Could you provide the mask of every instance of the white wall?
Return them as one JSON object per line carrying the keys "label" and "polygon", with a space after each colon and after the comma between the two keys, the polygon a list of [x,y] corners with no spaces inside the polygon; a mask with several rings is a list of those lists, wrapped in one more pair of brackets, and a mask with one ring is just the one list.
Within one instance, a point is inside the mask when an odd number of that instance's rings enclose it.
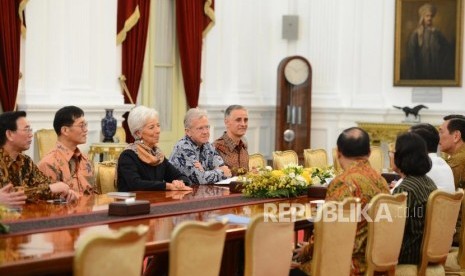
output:
{"label": "white wall", "polygon": [[[313,68],[311,147],[316,148],[325,148],[329,150],[334,147],[337,136],[344,128],[356,125],[356,121],[393,122],[399,123],[404,119],[402,111],[393,108],[392,105],[405,106],[413,106],[417,104],[412,101],[412,87],[393,87],[394,59],[395,1],[349,0],[291,0],[287,1],[275,0],[233,0],[215,0],[216,24],[205,39],[204,72],[200,101],[201,105],[212,109],[232,103],[242,104],[249,107],[249,112],[255,112],[255,107],[260,105],[260,110],[274,111],[276,103],[277,79],[277,68],[280,61],[287,56],[302,55],[308,59]],[[442,92],[442,100],[438,103],[422,102],[430,108],[421,111],[423,122],[441,123],[443,115],[451,113],[464,113],[465,100],[462,87],[445,87],[436,89]],[[283,15],[297,15],[299,19],[299,38],[295,41],[288,41],[281,38],[281,24]],[[272,126],[274,135],[274,116],[255,123]],[[274,149],[274,142],[266,146],[268,153]]]}
{"label": "white wall", "polygon": [[[374,0],[215,0],[216,25],[209,33],[204,43],[203,80],[199,104],[210,111],[213,130],[212,139],[217,138],[224,129],[221,110],[230,104],[237,103],[247,106],[251,117],[248,137],[250,150],[262,152],[269,157],[274,147],[275,106],[276,102],[277,66],[282,59],[291,55],[301,55],[307,58],[313,66],[312,119],[311,146],[332,149],[339,132],[357,121],[400,122],[403,118],[402,112],[392,108],[393,104],[403,106],[412,106],[412,87],[393,87],[394,23],[395,1]],[[74,104],[84,109],[90,124],[88,143],[82,147],[86,151],[90,143],[100,141],[100,120],[104,115],[104,109],[110,107],[115,108],[115,117],[121,122],[121,114],[131,107],[124,104],[117,79],[121,70],[121,59],[120,48],[116,44],[116,0],[95,1],[91,0],[36,0],[28,2],[26,9],[27,39],[23,41],[21,67],[23,78],[20,83],[19,102],[20,109],[26,110],[33,128],[50,128],[54,112],[62,106]],[[462,113],[465,102],[462,88],[444,87],[441,103],[425,103],[431,109],[422,111],[423,121],[440,122],[442,115],[449,113]],[[299,38],[295,41],[288,41],[281,38],[282,15],[299,15]],[[32,147],[28,153],[35,156],[35,151]]]}
{"label": "white wall", "polygon": [[[115,117],[120,125],[122,120],[121,115],[131,107],[125,104],[118,82],[118,78],[121,73],[121,49],[116,44],[116,7],[117,1],[67,0],[36,0],[29,1],[26,8],[27,36],[22,45],[21,71],[23,75],[20,84],[18,96],[19,109],[27,111],[29,120],[34,129],[51,128],[54,114],[58,109],[66,105],[75,105],[82,108],[89,123],[89,133],[87,143],[79,147],[87,153],[90,143],[102,141],[100,121],[105,115],[104,108],[113,108]],[[33,144],[27,153],[37,161],[38,153]]]}

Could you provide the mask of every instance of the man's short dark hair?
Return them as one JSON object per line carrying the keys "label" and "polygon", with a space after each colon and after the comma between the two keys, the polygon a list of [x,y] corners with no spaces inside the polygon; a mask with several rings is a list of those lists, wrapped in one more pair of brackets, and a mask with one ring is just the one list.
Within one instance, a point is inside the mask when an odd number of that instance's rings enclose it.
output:
{"label": "man's short dark hair", "polygon": [[464,115],[456,114],[452,114],[448,115],[444,117],[443,116],[443,120],[448,121],[446,120],[455,119],[465,119],[465,116]]}
{"label": "man's short dark hair", "polygon": [[396,143],[394,157],[394,162],[398,169],[399,168],[401,172],[408,176],[422,176],[429,172],[432,166],[431,160],[428,155],[426,144],[425,140],[420,136],[413,132],[408,132],[400,134],[397,138]]}
{"label": "man's short dark hair", "polygon": [[426,123],[420,123],[422,124],[418,124],[411,126],[410,131],[419,135],[426,143],[428,152],[433,153],[437,152],[437,148],[440,140],[438,131],[433,125]]}
{"label": "man's short dark hair", "polygon": [[61,134],[61,128],[64,126],[71,126],[74,122],[77,119],[85,115],[82,109],[78,107],[74,106],[65,106],[57,111],[54,118],[53,125],[55,131],[58,136]]}
{"label": "man's short dark hair", "polygon": [[451,118],[448,123],[447,128],[450,134],[451,134],[455,131],[459,131],[461,134],[461,138],[465,143],[465,119],[455,118]]}
{"label": "man's short dark hair", "polygon": [[340,134],[337,140],[337,144],[338,150],[343,156],[348,157],[360,157],[369,155],[370,151],[370,139],[368,133],[364,130],[358,127],[353,127],[345,130]]}
{"label": "man's short dark hair", "polygon": [[231,105],[227,107],[224,113],[224,118],[225,118],[229,117],[232,111],[237,110],[246,110],[246,108],[241,105]]}
{"label": "man's short dark hair", "polygon": [[7,130],[16,131],[17,129],[17,120],[22,117],[26,117],[26,112],[24,111],[8,111],[10,112],[5,112],[1,114],[0,115],[0,146],[3,146],[6,142],[6,132]]}

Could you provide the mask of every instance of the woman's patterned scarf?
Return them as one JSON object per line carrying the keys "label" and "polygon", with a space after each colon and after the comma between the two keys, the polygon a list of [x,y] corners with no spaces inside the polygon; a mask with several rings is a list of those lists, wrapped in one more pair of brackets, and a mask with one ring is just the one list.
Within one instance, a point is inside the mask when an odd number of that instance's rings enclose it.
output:
{"label": "woman's patterned scarf", "polygon": [[135,142],[127,146],[127,149],[129,149],[135,152],[138,156],[141,161],[150,165],[155,166],[159,165],[160,164],[164,161],[164,155],[158,147],[151,148],[147,146],[140,140],[136,140]]}

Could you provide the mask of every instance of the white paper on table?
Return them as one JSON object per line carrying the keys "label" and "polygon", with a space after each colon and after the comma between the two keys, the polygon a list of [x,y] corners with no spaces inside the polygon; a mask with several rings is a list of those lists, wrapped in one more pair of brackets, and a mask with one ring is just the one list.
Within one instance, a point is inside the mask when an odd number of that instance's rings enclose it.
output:
{"label": "white paper on table", "polygon": [[228,178],[217,182],[214,184],[220,185],[229,184],[234,181],[237,181],[238,177],[236,176],[234,177]]}
{"label": "white paper on table", "polygon": [[226,223],[237,224],[245,224],[245,225],[249,224],[250,220],[250,218],[245,216],[241,216],[233,214],[228,214],[224,215],[215,217],[216,220],[221,221],[226,221]]}

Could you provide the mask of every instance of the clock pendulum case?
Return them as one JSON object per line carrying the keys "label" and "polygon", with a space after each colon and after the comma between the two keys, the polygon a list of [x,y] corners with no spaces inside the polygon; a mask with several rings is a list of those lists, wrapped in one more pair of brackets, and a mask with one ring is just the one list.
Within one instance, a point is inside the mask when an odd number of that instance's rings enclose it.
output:
{"label": "clock pendulum case", "polygon": [[298,56],[290,56],[282,60],[278,66],[277,87],[276,127],[275,146],[275,150],[293,150],[298,154],[300,164],[303,160],[303,150],[310,147],[311,115],[311,89],[312,71],[310,63],[304,57]]}

